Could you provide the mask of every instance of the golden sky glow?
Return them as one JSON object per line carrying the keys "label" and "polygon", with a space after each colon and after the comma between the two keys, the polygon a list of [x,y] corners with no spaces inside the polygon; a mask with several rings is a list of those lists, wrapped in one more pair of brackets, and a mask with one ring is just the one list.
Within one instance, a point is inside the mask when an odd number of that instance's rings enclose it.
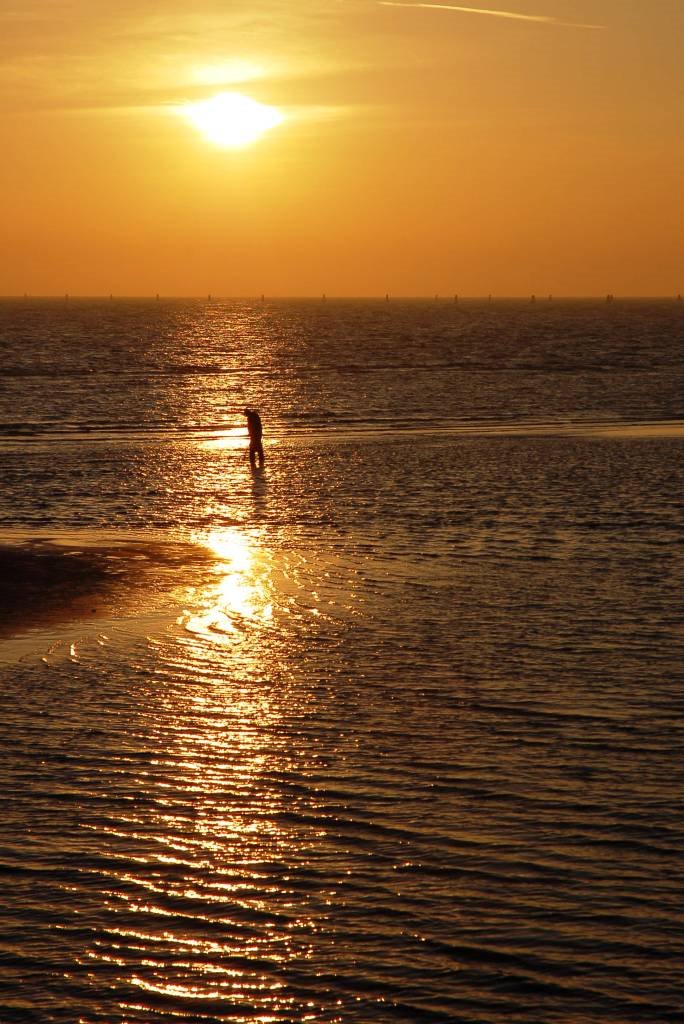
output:
{"label": "golden sky glow", "polygon": [[115,5],[85,0],[7,0],[0,11],[0,114],[3,134],[0,293],[290,295],[441,294],[670,294],[684,290],[683,136],[684,112],[684,2],[675,0],[515,0],[464,5],[393,0],[269,0],[154,4],[149,0],[121,0]]}

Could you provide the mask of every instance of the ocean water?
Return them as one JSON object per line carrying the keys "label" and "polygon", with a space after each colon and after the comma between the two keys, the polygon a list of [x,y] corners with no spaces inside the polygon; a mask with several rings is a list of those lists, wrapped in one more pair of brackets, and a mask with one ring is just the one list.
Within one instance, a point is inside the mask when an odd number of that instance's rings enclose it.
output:
{"label": "ocean water", "polygon": [[[684,437],[684,306],[676,302],[85,301],[3,300],[0,304],[0,906],[0,1021],[130,1024],[216,1022],[425,1022],[573,1024],[683,1021],[683,954],[682,446]],[[255,474],[247,461],[243,405],[259,407],[265,426],[266,468]]]}

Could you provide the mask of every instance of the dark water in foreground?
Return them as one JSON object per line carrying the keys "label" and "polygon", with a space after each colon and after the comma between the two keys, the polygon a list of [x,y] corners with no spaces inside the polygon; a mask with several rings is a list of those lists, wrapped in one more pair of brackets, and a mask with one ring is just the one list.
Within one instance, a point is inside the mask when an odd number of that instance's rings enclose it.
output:
{"label": "dark water in foreground", "polygon": [[[684,311],[675,303],[493,305],[413,303],[0,303],[0,702],[0,885],[0,1022],[434,1022],[568,1024],[684,1021],[681,965],[684,952],[682,893],[682,423]],[[267,428],[267,470],[253,476],[245,459],[241,407],[259,404]]]}

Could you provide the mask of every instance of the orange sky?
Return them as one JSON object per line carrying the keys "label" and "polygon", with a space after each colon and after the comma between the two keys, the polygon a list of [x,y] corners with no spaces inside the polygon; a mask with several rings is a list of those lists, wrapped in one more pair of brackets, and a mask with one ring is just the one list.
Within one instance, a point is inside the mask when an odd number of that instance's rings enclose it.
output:
{"label": "orange sky", "polygon": [[[5,0],[0,11],[1,219],[0,294],[90,294],[343,295],[502,294],[675,294],[684,290],[684,60],[684,2],[680,0],[517,0],[465,4],[381,3],[376,0],[197,0],[116,0]],[[245,148],[220,148],[203,138],[177,107],[232,90],[278,108],[286,120]]]}

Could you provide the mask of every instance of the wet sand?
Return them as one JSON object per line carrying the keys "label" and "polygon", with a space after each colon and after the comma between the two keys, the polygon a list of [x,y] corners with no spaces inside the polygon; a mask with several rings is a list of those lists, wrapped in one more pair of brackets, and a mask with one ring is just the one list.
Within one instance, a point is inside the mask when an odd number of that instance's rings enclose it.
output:
{"label": "wet sand", "polygon": [[96,614],[113,583],[105,557],[98,551],[85,552],[72,550],[54,545],[30,542],[19,547],[0,546],[0,638],[6,638],[24,630]]}
{"label": "wet sand", "polygon": [[74,621],[115,615],[169,591],[184,581],[184,567],[191,563],[206,562],[207,553],[195,545],[137,539],[115,540],[105,534],[93,533],[89,535],[17,536],[0,544],[0,640],[5,640],[38,628],[44,628]]}

